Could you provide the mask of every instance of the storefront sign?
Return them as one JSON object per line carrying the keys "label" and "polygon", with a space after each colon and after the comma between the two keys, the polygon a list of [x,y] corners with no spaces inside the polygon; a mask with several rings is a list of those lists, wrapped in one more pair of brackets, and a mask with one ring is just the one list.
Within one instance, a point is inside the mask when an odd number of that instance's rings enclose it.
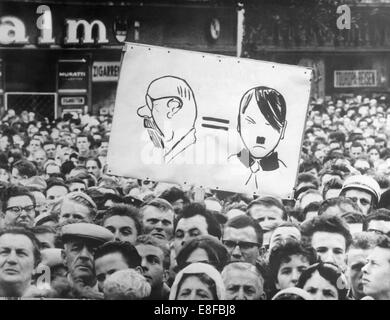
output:
{"label": "storefront sign", "polygon": [[62,97],[61,100],[61,104],[62,106],[79,105],[85,105],[85,97],[80,96],[76,96],[74,97]]}
{"label": "storefront sign", "polygon": [[85,59],[78,60],[59,60],[58,65],[58,92],[87,92],[88,86],[88,65]]}
{"label": "storefront sign", "polygon": [[369,87],[377,87],[377,70],[334,70],[334,88],[348,88]]}
{"label": "storefront sign", "polygon": [[97,82],[101,82],[118,81],[120,68],[120,62],[99,62],[95,61],[93,64],[92,71],[92,81]]}

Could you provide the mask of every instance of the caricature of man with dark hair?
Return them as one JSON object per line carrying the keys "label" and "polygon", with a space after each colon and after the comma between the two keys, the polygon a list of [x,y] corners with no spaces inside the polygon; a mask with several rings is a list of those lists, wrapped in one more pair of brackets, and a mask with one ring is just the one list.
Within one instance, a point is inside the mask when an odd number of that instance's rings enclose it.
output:
{"label": "caricature of man with dark hair", "polygon": [[137,114],[144,119],[144,126],[148,131],[150,137],[155,147],[164,150],[164,161],[168,163],[192,144],[196,143],[196,136],[195,123],[197,115],[197,106],[194,94],[191,88],[187,82],[180,78],[172,76],[165,76],[154,80],[149,84],[145,98],[147,104],[137,109]]}
{"label": "caricature of man with dark hair", "polygon": [[252,179],[257,189],[258,186],[256,173],[263,171],[270,171],[277,170],[281,167],[286,167],[285,163],[278,158],[278,154],[275,150],[281,139],[283,139],[287,123],[286,118],[286,104],[282,95],[274,89],[262,86],[251,89],[244,94],[241,100],[238,118],[238,125],[237,129],[241,137],[244,147],[239,153],[229,157],[237,157],[244,166],[250,169],[251,173],[245,184],[247,185]]}

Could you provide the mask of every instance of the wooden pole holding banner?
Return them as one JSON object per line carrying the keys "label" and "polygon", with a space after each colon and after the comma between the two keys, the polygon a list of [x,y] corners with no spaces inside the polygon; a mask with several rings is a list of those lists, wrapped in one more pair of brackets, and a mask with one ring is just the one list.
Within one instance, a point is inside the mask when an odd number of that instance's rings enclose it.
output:
{"label": "wooden pole holding banner", "polygon": [[242,53],[242,45],[244,33],[244,13],[245,15],[244,5],[240,0],[237,4],[237,44],[236,42],[237,50],[237,57],[241,57]]}

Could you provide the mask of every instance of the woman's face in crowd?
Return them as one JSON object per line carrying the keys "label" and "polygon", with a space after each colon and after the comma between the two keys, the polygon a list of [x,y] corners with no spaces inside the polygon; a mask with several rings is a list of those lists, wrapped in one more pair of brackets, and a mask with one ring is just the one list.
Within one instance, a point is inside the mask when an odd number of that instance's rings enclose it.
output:
{"label": "woman's face in crowd", "polygon": [[308,279],[303,288],[304,290],[308,292],[313,300],[338,300],[338,292],[336,288],[327,280],[320,275],[318,271],[315,271],[312,275],[310,279]]}
{"label": "woman's face in crowd", "polygon": [[214,300],[213,294],[207,285],[201,281],[198,277],[194,275],[195,276],[190,276],[184,280],[178,292],[176,300]]}
{"label": "woman's face in crowd", "polygon": [[276,288],[280,290],[296,286],[299,278],[303,271],[306,270],[309,265],[307,258],[301,255],[293,255],[289,257],[289,261],[281,263],[278,271],[276,284]]}
{"label": "woman's face in crowd", "polygon": [[377,161],[380,157],[378,150],[374,149],[371,149],[369,152],[369,157],[372,162],[373,162]]}
{"label": "woman's face in crowd", "polygon": [[6,171],[8,170],[6,170],[1,168],[0,171],[0,181],[7,182],[11,181],[10,180],[10,173]]}

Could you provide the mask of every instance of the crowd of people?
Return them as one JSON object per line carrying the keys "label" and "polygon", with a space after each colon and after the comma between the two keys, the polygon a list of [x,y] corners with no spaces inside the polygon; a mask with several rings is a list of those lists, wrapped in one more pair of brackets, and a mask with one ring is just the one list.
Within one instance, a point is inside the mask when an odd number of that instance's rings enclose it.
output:
{"label": "crowd of people", "polygon": [[193,186],[174,185],[162,182],[108,175],[106,161],[112,120],[109,115],[94,116],[66,114],[52,122],[26,110],[19,115],[9,109],[0,119],[0,297],[25,298],[168,300],[331,300],[390,299],[390,147],[387,142],[390,134],[390,102],[383,96],[376,99],[356,96],[332,101],[314,100],[310,104],[304,136],[294,199],[238,194]]}

